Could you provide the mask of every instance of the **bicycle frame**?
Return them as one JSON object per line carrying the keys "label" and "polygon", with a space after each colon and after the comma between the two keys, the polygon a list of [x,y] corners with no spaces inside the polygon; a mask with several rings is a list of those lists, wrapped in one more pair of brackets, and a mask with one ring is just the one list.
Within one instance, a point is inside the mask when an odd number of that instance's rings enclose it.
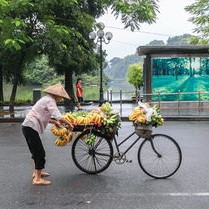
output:
{"label": "bicycle frame", "polygon": [[[121,142],[119,143],[118,144],[115,136],[114,134],[113,140],[115,144],[116,149],[118,153],[122,153],[120,151],[120,146],[123,144],[136,133],[134,132],[132,133]],[[141,137],[139,135],[136,140],[123,152],[121,156],[123,156],[136,144]],[[105,154],[101,153],[97,153],[95,150],[95,154],[97,154],[103,156],[110,156],[110,155]],[[110,157],[114,157],[114,155],[112,156]]]}
{"label": "bicycle frame", "polygon": [[[113,140],[117,151],[117,154],[118,152],[120,157],[121,157],[125,155],[139,140],[142,137],[138,136],[137,139],[124,151],[122,153],[120,149],[121,145],[122,145],[130,138],[135,134],[137,133],[135,131],[132,133],[123,140],[122,142],[118,143],[114,134]],[[149,139],[147,138],[142,140],[149,140],[151,144],[151,146],[153,150],[157,155],[159,157],[161,157],[161,153],[160,155],[159,153],[155,148],[154,144],[152,140],[152,135]],[[102,156],[111,156],[106,154],[100,153],[98,153],[96,152],[94,153]],[[115,157],[115,155],[114,154],[116,153],[113,153],[113,156],[110,157]],[[99,145],[98,143],[96,147]],[[92,129],[90,132],[91,134]]]}
{"label": "bicycle frame", "polygon": [[[132,133],[122,141],[123,142],[118,143],[115,136],[113,138],[116,148],[118,153],[120,153],[120,146],[123,144],[136,133],[134,132]],[[138,141],[141,137],[139,135],[136,140],[123,152],[123,155],[125,155]]]}

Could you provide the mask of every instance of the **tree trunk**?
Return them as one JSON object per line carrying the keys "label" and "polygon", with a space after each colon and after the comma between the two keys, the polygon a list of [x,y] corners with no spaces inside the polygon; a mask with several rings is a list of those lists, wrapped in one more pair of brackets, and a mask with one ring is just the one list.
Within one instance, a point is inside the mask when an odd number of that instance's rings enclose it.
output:
{"label": "tree trunk", "polygon": [[73,84],[73,71],[71,69],[67,69],[65,72],[65,89],[70,97],[71,99],[71,101],[67,100],[64,101],[65,107],[66,109],[70,111],[74,111],[75,107],[75,98]]}
{"label": "tree trunk", "polygon": [[15,80],[13,84],[12,91],[10,98],[9,107],[9,111],[11,115],[11,117],[14,117],[14,111],[15,99],[17,90],[18,82],[18,75],[16,75],[15,78]]}
{"label": "tree trunk", "polygon": [[4,102],[3,89],[3,66],[0,65],[0,105]]}

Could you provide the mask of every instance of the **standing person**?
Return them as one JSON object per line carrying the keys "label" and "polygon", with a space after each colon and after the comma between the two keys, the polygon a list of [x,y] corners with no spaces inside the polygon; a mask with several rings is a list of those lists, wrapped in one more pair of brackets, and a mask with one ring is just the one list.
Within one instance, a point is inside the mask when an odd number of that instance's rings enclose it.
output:
{"label": "standing person", "polygon": [[83,101],[83,88],[81,82],[82,84],[82,79],[80,78],[78,78],[76,84],[76,96],[78,101],[77,106],[78,110],[82,110],[81,105],[81,104]]}
{"label": "standing person", "polygon": [[61,84],[56,84],[42,90],[47,94],[39,100],[35,104],[26,116],[26,117],[22,124],[22,131],[25,138],[35,164],[35,168],[32,175],[33,179],[32,184],[37,185],[47,185],[51,184],[51,182],[42,178],[43,177],[49,176],[49,173],[42,172],[45,166],[45,151],[43,145],[41,141],[41,135],[43,134],[44,130],[49,123],[55,124],[55,125],[59,126],[63,123],[69,125],[70,129],[73,126],[67,122],[62,116],[58,108],[56,103],[60,101],[63,98],[70,99],[67,93]]}

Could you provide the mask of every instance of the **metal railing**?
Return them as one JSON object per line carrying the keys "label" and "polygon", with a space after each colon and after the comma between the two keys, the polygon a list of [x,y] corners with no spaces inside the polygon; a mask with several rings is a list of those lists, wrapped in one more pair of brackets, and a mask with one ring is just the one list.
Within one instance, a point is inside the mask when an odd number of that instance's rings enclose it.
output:
{"label": "metal railing", "polygon": [[124,104],[128,103],[137,104],[139,100],[140,101],[146,101],[150,103],[151,104],[156,104],[161,108],[161,112],[165,115],[182,116],[192,116],[190,115],[199,116],[209,116],[209,92],[183,92],[179,91],[176,93],[160,93],[160,92],[149,94],[140,93],[139,91],[116,91],[108,90],[107,93],[107,98],[106,98],[111,104],[115,103],[119,103],[119,108],[122,115]]}

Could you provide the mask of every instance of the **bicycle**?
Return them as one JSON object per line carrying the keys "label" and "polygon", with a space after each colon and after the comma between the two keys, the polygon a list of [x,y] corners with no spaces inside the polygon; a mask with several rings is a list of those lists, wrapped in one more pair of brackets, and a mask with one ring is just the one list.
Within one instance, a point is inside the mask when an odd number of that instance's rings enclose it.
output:
{"label": "bicycle", "polygon": [[[143,140],[139,147],[138,152],[138,161],[139,165],[144,172],[149,176],[156,179],[164,179],[169,177],[173,175],[179,168],[181,164],[182,160],[182,153],[180,147],[176,141],[171,137],[167,135],[163,134],[152,134],[152,131],[149,136],[142,137],[136,130],[124,139],[119,143],[117,142],[115,134],[109,137],[104,134],[100,133],[93,125],[81,133],[74,141],[72,147],[72,158],[76,166],[82,171],[89,174],[96,174],[102,172],[107,169],[113,160],[118,164],[122,164],[127,161],[126,158],[126,153],[142,138]],[[122,152],[120,147],[130,138],[135,135],[138,137],[135,140],[127,149]],[[94,139],[93,143],[88,145],[86,142],[92,135]],[[113,142],[115,146],[115,149],[113,149]],[[113,151],[116,150],[116,153]]]}

